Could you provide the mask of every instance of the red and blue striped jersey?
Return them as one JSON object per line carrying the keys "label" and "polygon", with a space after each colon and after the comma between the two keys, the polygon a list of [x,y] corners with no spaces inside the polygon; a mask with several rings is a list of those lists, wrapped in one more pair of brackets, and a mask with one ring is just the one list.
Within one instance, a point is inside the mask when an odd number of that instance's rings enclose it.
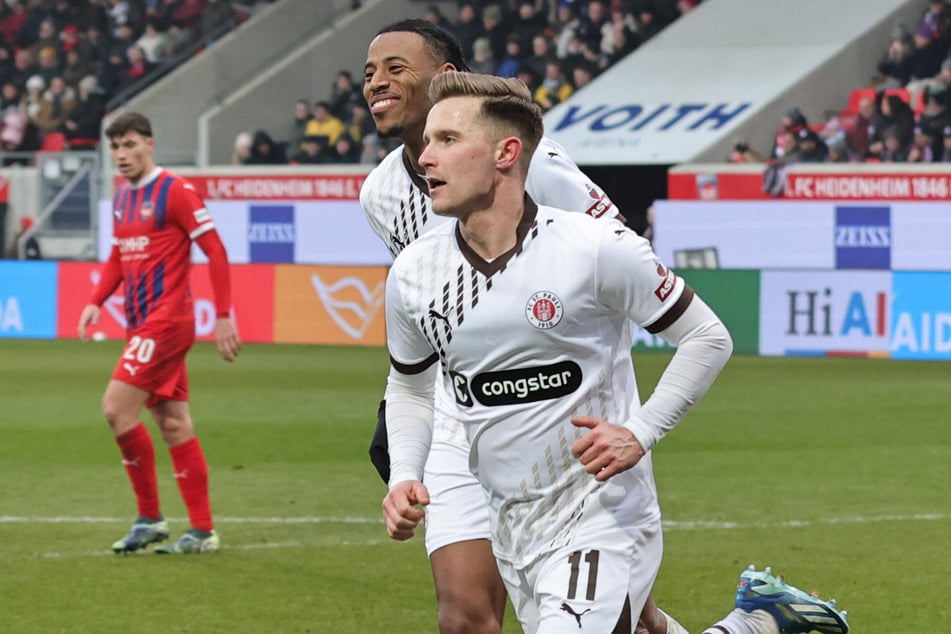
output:
{"label": "red and blue striped jersey", "polygon": [[124,304],[128,329],[132,330],[147,322],[193,320],[194,316],[189,280],[191,242],[214,228],[212,218],[191,184],[180,177],[158,167],[136,184],[125,183],[118,188],[113,199],[113,242],[119,253],[124,293]]}

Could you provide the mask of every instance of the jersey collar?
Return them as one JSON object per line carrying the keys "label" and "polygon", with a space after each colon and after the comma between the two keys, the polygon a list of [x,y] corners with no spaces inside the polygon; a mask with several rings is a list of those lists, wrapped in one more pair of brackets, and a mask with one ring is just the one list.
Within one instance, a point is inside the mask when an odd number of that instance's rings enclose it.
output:
{"label": "jersey collar", "polygon": [[136,184],[129,184],[131,189],[139,189],[148,185],[157,179],[161,172],[163,171],[161,167],[156,166],[144,177]]}
{"label": "jersey collar", "polygon": [[429,196],[429,191],[428,184],[424,178],[414,170],[410,162],[404,145],[403,147],[401,156],[403,165],[412,182],[426,195]]}
{"label": "jersey collar", "polygon": [[530,229],[535,223],[538,209],[536,204],[526,193],[524,197],[524,206],[523,215],[516,228],[516,242],[512,248],[490,262],[483,259],[463,240],[458,220],[455,227],[455,238],[462,254],[472,267],[488,278],[497,272],[505,268],[508,262],[522,251],[524,241]]}

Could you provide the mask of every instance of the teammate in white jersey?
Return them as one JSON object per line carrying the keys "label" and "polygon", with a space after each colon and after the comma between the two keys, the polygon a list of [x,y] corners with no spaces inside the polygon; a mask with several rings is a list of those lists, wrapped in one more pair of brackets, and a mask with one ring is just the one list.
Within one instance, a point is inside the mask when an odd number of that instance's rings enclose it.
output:
{"label": "teammate in white jersey", "polygon": [[[440,72],[467,68],[459,45],[452,35],[424,20],[405,20],[382,29],[370,45],[365,70],[364,94],[381,137],[399,137],[404,144],[386,156],[367,178],[361,190],[361,202],[371,226],[394,256],[425,232],[448,219],[433,214],[418,158],[423,146],[422,132],[431,103],[427,93],[431,77]],[[468,468],[468,444],[456,415],[452,396],[437,383],[435,432],[425,477],[433,501],[426,509],[426,549],[430,557],[439,608],[439,623],[441,634],[495,634],[500,633],[506,594],[489,545],[489,521],[483,491]],[[533,157],[525,187],[539,204],[552,204],[607,220],[618,213],[608,197],[589,179],[554,141],[543,138]],[[640,620],[649,634],[684,631],[650,601]],[[380,422],[371,455],[385,480],[389,478],[385,442],[384,409],[381,405]]]}
{"label": "teammate in white jersey", "polygon": [[[432,81],[433,106],[425,130],[427,145],[419,159],[426,172],[434,212],[457,219],[419,238],[398,255],[387,281],[387,332],[392,364],[386,395],[392,468],[390,490],[383,503],[388,532],[396,539],[410,538],[421,517],[417,504],[429,504],[430,496],[421,480],[432,437],[433,387],[437,366],[453,395],[470,444],[470,465],[488,496],[494,553],[525,632],[631,632],[656,576],[662,552],[660,517],[648,452],[708,389],[733,350],[726,327],[690,288],[660,263],[646,242],[618,222],[595,223],[591,218],[535,204],[523,190],[530,157],[541,136],[541,116],[526,87],[517,81],[448,71]],[[843,617],[822,601],[807,601],[805,623],[775,618],[762,597],[795,592],[768,574],[742,577],[735,611],[709,632],[810,632],[817,618],[826,632],[847,632]],[[631,320],[679,347],[650,397],[641,406],[630,356]]]}

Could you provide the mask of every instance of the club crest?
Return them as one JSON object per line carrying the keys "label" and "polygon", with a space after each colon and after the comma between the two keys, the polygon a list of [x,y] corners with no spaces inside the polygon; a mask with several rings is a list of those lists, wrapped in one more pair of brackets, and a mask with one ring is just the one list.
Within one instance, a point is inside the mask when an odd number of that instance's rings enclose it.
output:
{"label": "club crest", "polygon": [[525,309],[526,317],[530,324],[534,327],[541,330],[547,330],[552,328],[560,322],[564,315],[564,309],[561,300],[553,293],[546,291],[535,292],[529,299]]}

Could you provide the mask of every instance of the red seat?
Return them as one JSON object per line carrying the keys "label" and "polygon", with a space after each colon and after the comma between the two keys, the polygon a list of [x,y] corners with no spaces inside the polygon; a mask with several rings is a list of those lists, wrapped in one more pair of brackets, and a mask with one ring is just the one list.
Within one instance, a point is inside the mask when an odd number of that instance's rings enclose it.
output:
{"label": "red seat", "polygon": [[876,92],[874,88],[860,88],[852,90],[849,100],[846,110],[854,114],[858,114],[859,110],[859,103],[862,99],[867,97],[874,100],[876,96]]}
{"label": "red seat", "polygon": [[67,147],[65,134],[58,132],[49,132],[43,138],[39,150],[43,152],[63,152]]}
{"label": "red seat", "polygon": [[94,149],[98,147],[99,139],[95,138],[75,138],[69,141],[69,148],[77,150],[88,149]]}
{"label": "red seat", "polygon": [[891,88],[884,91],[884,95],[885,97],[893,95],[897,95],[907,104],[911,105],[911,97],[910,93],[907,89],[903,88]]}

